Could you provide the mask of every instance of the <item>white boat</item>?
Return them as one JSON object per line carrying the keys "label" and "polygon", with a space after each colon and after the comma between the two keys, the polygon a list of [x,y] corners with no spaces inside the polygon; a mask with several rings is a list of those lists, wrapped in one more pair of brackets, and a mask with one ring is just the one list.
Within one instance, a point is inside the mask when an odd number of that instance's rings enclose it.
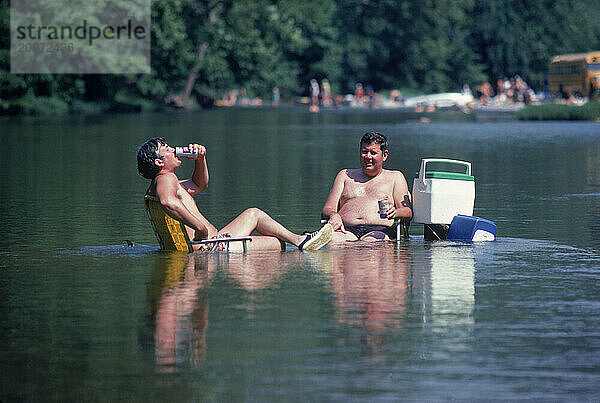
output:
{"label": "white boat", "polygon": [[442,107],[449,107],[454,106],[463,107],[474,101],[472,94],[454,93],[440,93],[434,94],[411,97],[404,100],[404,106],[409,107],[415,107],[419,105]]}

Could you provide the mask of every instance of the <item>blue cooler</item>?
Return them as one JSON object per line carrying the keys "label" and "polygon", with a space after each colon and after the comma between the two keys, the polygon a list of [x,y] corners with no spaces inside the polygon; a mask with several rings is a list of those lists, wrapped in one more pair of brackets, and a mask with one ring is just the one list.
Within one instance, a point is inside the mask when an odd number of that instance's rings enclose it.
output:
{"label": "blue cooler", "polygon": [[491,241],[495,240],[497,227],[495,223],[491,221],[482,218],[458,214],[454,217],[450,225],[446,239],[449,240],[484,241]]}

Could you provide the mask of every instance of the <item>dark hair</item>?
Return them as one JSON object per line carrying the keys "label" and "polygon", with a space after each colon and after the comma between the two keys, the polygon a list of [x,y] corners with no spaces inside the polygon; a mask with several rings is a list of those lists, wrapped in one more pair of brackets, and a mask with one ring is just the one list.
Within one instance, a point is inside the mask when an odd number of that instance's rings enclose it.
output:
{"label": "dark hair", "polygon": [[361,148],[364,144],[368,145],[374,142],[379,144],[382,152],[388,149],[389,145],[386,136],[380,133],[376,132],[368,132],[363,135],[360,144]]}
{"label": "dark hair", "polygon": [[158,149],[161,144],[166,144],[165,138],[157,137],[148,140],[139,147],[137,154],[137,161],[138,171],[140,175],[147,179],[154,179],[161,169],[155,164],[155,159],[161,159],[162,157],[159,153]]}

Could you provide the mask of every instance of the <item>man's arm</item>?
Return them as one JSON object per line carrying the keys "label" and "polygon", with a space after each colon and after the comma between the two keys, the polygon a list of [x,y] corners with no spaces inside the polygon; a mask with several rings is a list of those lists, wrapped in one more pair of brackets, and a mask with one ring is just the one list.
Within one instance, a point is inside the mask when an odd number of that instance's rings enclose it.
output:
{"label": "man's arm", "polygon": [[206,150],[204,146],[197,144],[191,144],[188,146],[192,151],[196,151],[198,155],[196,158],[192,158],[195,162],[195,168],[191,179],[180,181],[181,186],[191,195],[195,195],[203,191],[208,187],[209,179],[209,173],[206,160]]}
{"label": "man's arm", "polygon": [[342,219],[338,212],[340,200],[344,187],[344,183],[346,175],[346,170],[342,170],[337,175],[334,181],[331,191],[323,208],[321,217],[324,219],[328,219],[328,223],[332,225],[333,230],[340,230],[345,233]]}
{"label": "man's arm", "polygon": [[179,182],[177,178],[174,174],[161,176],[156,179],[156,190],[158,198],[162,207],[169,216],[180,221],[189,227],[195,230],[195,235],[194,240],[202,240],[208,238],[209,230],[209,224],[204,217],[198,217],[189,210],[178,196],[177,193]]}
{"label": "man's arm", "polygon": [[412,219],[412,212],[409,189],[404,176],[399,170],[394,173],[394,186],[393,190],[394,204],[392,212],[388,216],[389,218],[398,219],[405,219],[409,220]]}

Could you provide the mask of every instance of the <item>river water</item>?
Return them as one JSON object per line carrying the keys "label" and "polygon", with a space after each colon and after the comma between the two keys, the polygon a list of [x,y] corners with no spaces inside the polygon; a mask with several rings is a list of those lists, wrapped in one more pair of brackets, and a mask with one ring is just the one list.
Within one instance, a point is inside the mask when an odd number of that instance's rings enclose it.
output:
{"label": "river water", "polygon": [[[528,122],[446,113],[429,116],[432,123],[420,123],[418,115],[388,111],[342,111],[313,114],[297,109],[223,109],[193,113],[0,119],[1,218],[0,263],[0,399],[4,401],[378,401],[492,400],[599,401],[600,373],[600,123]],[[475,214],[498,224],[498,240],[488,243],[426,242],[421,227],[413,223],[409,241],[302,253],[291,247],[283,253],[160,253],[143,209],[143,194],[148,183],[136,173],[135,151],[150,136],[164,136],[173,146],[195,141],[207,146],[211,180],[208,190],[195,198],[204,214],[219,228],[247,207],[260,207],[295,232],[318,229],[320,212],[336,173],[343,168],[358,166],[358,141],[364,132],[374,130],[387,134],[392,148],[386,167],[403,171],[411,187],[422,157],[444,157],[471,161],[476,182]],[[183,163],[179,176],[191,174],[191,162]],[[133,240],[137,246],[125,247],[125,240]]]}

